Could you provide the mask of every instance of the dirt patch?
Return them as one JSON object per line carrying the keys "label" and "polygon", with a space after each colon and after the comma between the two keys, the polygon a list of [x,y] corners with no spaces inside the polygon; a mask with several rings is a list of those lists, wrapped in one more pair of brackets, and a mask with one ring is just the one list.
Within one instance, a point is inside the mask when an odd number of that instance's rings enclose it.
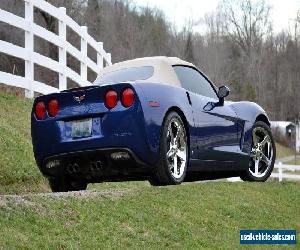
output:
{"label": "dirt patch", "polygon": [[29,207],[29,206],[33,206],[36,204],[25,197],[18,195],[3,195],[1,196],[0,197],[0,207],[6,207],[10,204],[23,205]]}
{"label": "dirt patch", "polygon": [[0,207],[5,205],[9,202],[11,203],[23,205],[30,206],[34,205],[35,203],[31,201],[31,198],[40,197],[47,197],[56,199],[71,198],[85,199],[90,198],[97,198],[101,197],[114,199],[118,199],[122,197],[126,194],[132,193],[136,191],[133,189],[111,189],[113,190],[97,191],[99,190],[77,191],[72,192],[50,193],[39,193],[35,194],[13,195],[0,195]]}
{"label": "dirt patch", "polygon": [[82,199],[89,198],[95,198],[100,197],[116,199],[122,197],[126,194],[134,192],[134,190],[132,189],[113,189],[111,190],[100,191],[98,190],[78,191],[71,192],[51,193],[44,193],[36,194],[36,196],[44,197],[59,198],[65,198],[69,197]]}
{"label": "dirt patch", "polygon": [[46,199],[59,200],[63,201],[70,198],[73,199],[103,199],[118,200],[126,194],[132,193],[136,190],[132,189],[114,189],[112,190],[99,191],[97,190],[79,191],[73,192],[51,193],[24,194],[22,195],[0,195],[0,209],[9,212],[16,209],[20,211],[26,211],[27,208],[43,217],[48,217],[54,211],[44,206],[40,203],[38,198]]}

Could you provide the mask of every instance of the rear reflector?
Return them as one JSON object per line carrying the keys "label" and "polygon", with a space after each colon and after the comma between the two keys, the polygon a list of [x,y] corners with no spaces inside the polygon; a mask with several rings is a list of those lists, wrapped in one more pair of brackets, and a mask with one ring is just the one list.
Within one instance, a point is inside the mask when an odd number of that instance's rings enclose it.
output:
{"label": "rear reflector", "polygon": [[122,92],[122,94],[121,101],[123,106],[125,107],[129,107],[133,105],[134,101],[134,93],[132,89],[128,88],[126,89]]}
{"label": "rear reflector", "polygon": [[111,90],[107,92],[105,96],[105,105],[108,109],[112,109],[113,108],[117,105],[118,97],[117,93],[118,92]]}
{"label": "rear reflector", "polygon": [[54,99],[52,100],[48,103],[48,112],[51,117],[55,117],[57,114],[59,110],[59,108],[58,101]]}
{"label": "rear reflector", "polygon": [[35,112],[36,118],[40,120],[44,119],[46,112],[45,104],[42,102],[38,102],[35,107]]}

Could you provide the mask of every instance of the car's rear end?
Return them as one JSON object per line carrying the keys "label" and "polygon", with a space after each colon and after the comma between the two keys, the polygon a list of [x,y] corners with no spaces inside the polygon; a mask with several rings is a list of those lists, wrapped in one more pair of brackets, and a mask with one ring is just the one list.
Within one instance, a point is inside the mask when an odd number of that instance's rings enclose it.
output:
{"label": "car's rear end", "polygon": [[79,88],[39,97],[34,102],[32,113],[32,137],[34,153],[37,164],[44,175],[50,178],[64,175],[86,177],[91,182],[95,179],[110,179],[127,176],[140,178],[149,172],[149,168],[154,158],[148,146],[145,131],[145,125],[143,111],[140,100],[142,93],[139,93],[139,89],[135,84],[125,83]]}

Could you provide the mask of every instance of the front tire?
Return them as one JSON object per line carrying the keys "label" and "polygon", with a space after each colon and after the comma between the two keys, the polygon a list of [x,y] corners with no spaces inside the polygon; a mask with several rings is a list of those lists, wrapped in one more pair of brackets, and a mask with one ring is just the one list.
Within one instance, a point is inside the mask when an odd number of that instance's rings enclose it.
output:
{"label": "front tire", "polygon": [[249,167],[246,171],[241,174],[241,179],[245,181],[259,182],[263,182],[267,180],[270,176],[273,170],[276,156],[276,149],[275,144],[270,128],[265,122],[258,121],[253,125],[252,136],[252,146],[250,156]]}
{"label": "front tire", "polygon": [[181,184],[185,178],[188,158],[188,145],[186,129],[184,124],[181,118],[178,113],[174,112],[169,112],[164,121],[161,134],[160,142],[159,155],[159,159],[156,165],[155,171],[153,177],[150,181],[151,184],[156,186],[163,185],[174,185]]}

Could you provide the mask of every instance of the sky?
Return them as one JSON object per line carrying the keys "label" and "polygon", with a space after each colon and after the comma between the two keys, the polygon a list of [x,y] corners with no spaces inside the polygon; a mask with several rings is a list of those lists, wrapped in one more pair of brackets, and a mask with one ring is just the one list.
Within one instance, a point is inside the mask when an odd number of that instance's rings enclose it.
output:
{"label": "sky", "polygon": [[[198,20],[202,17],[204,17],[205,13],[214,11],[218,5],[219,0],[132,0],[139,6],[143,6],[156,7],[162,10],[165,14],[167,19],[171,22],[175,24],[178,29],[180,29],[190,20]],[[275,32],[279,32],[283,29],[289,29],[293,19],[297,16],[297,10],[300,10],[300,0],[269,0],[269,3],[272,7],[271,15],[271,19],[273,22],[273,27]],[[197,26],[195,29],[197,30]]]}

